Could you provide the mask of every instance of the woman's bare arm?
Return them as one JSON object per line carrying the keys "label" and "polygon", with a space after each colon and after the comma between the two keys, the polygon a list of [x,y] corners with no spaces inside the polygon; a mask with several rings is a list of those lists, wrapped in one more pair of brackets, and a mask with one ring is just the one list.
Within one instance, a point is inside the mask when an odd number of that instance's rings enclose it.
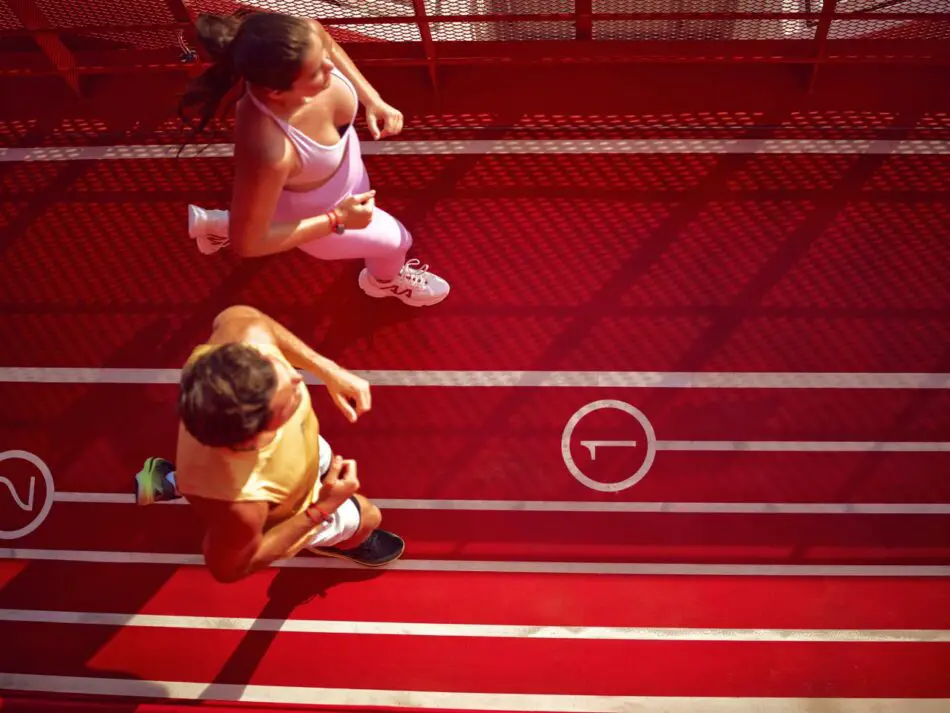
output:
{"label": "woman's bare arm", "polygon": [[380,95],[359,70],[346,52],[332,37],[322,24],[315,21],[318,33],[333,63],[354,85],[360,102],[367,106],[381,101]]}
{"label": "woman's bare arm", "polygon": [[384,101],[378,92],[359,70],[346,52],[332,37],[320,23],[316,22],[317,30],[333,64],[345,75],[355,87],[359,100],[365,106],[367,125],[374,139],[397,135],[402,131],[404,118],[401,112]]}
{"label": "woman's bare arm", "polygon": [[[293,222],[274,222],[273,217],[281,193],[294,164],[293,153],[284,141],[271,145],[257,137],[238,137],[235,143],[235,177],[229,214],[228,237],[232,249],[242,257],[258,257],[288,251],[304,243],[331,235],[333,226],[330,216],[323,214]],[[369,224],[375,206],[372,191],[346,199],[337,210],[337,219],[349,228],[360,228]]]}

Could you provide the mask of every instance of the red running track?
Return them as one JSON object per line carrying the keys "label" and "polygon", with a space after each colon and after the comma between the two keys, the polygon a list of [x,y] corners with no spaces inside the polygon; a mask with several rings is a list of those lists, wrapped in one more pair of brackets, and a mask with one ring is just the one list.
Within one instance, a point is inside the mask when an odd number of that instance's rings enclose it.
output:
{"label": "red running track", "polygon": [[[367,494],[390,502],[385,522],[409,540],[405,564],[385,573],[325,567],[326,561],[306,557],[232,585],[216,584],[199,564],[201,532],[186,506],[139,509],[128,503],[131,476],[147,455],[174,453],[173,387],[142,374],[130,385],[0,383],[0,448],[38,454],[53,473],[57,499],[40,528],[11,542],[0,565],[0,640],[0,688],[18,692],[0,702],[6,711],[64,705],[42,693],[92,694],[103,707],[132,699],[185,699],[277,705],[519,710],[715,710],[804,712],[821,703],[837,711],[865,710],[859,698],[904,699],[880,711],[936,711],[948,704],[950,569],[947,381],[934,388],[376,387],[373,413],[350,427],[312,387],[325,434],[338,451],[358,458]],[[362,300],[355,286],[356,265],[319,263],[299,253],[243,264],[227,254],[202,257],[182,233],[185,204],[222,205],[231,176],[226,159],[0,163],[0,221],[7,233],[0,269],[2,367],[176,369],[222,307],[244,301],[264,309],[347,368],[423,373],[433,370],[485,371],[770,372],[852,374],[946,373],[950,348],[950,264],[946,244],[947,164],[943,156],[820,155],[371,156],[368,163],[382,203],[412,226],[420,255],[454,284],[450,300],[427,311]],[[642,481],[617,493],[595,492],[570,476],[561,453],[561,433],[573,413],[596,399],[623,399],[647,416],[662,446]],[[607,483],[620,481],[643,463],[643,434],[625,414],[602,412],[579,424],[569,452],[586,473]],[[591,462],[580,440],[638,438],[639,447],[606,451]],[[9,499],[0,500],[4,530],[28,524],[30,516]],[[33,473],[24,462],[3,461],[3,474],[22,492]],[[813,442],[833,450],[757,451],[755,444]],[[904,452],[846,451],[852,442],[910,444]],[[774,506],[830,506],[835,514],[769,512]],[[234,618],[258,619],[257,631],[235,630]],[[751,513],[696,512],[739,504]],[[526,510],[540,502],[571,512]],[[509,627],[489,630],[451,628],[459,624]]]}

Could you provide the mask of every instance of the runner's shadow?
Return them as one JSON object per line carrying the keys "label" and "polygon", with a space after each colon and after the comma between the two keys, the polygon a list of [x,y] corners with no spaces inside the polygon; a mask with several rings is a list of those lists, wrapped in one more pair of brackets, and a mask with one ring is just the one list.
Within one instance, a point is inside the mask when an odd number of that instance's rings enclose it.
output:
{"label": "runner's shadow", "polygon": [[290,618],[296,608],[317,598],[325,598],[329,589],[340,585],[363,582],[382,575],[386,571],[367,569],[292,569],[281,569],[273,580],[268,591],[268,601],[255,622],[206,690],[202,697],[213,699],[216,687],[227,686],[233,694],[232,687],[246,687],[279,633],[278,626]]}
{"label": "runner's shadow", "polygon": [[[123,656],[127,655],[128,647],[121,637],[130,631],[113,623],[67,623],[25,621],[4,623],[2,636],[4,645],[0,647],[0,670],[8,673],[61,676],[87,680],[104,679],[105,683],[88,685],[89,690],[95,690],[108,695],[110,712],[131,713],[141,709],[141,701],[132,698],[164,700],[171,696],[164,686],[122,669]],[[174,573],[175,568],[161,565],[145,565],[42,561],[32,561],[0,589],[0,609],[29,610],[36,616],[91,612],[106,613],[127,611],[129,617],[140,611]],[[43,698],[45,691],[37,691],[30,698]],[[81,690],[67,690],[63,694],[80,694]],[[24,710],[40,710],[24,703]],[[11,710],[17,710],[15,701],[10,701]]]}
{"label": "runner's shadow", "polygon": [[383,329],[418,319],[424,310],[406,305],[394,298],[376,299],[369,297],[358,288],[357,281],[362,265],[355,262],[341,270],[339,276],[321,295],[320,309],[305,315],[296,312],[288,321],[288,328],[301,335],[310,335],[320,331],[320,324],[325,327],[320,335],[314,337],[313,349],[330,358],[336,358],[364,339],[367,351],[375,348],[375,335]]}

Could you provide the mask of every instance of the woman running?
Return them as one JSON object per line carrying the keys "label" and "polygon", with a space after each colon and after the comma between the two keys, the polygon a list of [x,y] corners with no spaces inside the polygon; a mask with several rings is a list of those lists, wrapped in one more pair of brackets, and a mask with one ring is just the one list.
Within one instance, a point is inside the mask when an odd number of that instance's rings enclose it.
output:
{"label": "woman running", "polygon": [[416,260],[405,259],[413,240],[404,225],[376,206],[354,124],[360,101],[366,106],[366,121],[375,139],[400,133],[404,121],[401,113],[382,99],[319,22],[283,14],[262,12],[237,19],[203,15],[196,24],[199,38],[215,63],[192,82],[181,100],[180,115],[186,121],[188,112],[197,108],[196,135],[204,129],[229,94],[238,95],[234,143],[235,179],[229,212],[189,206],[189,233],[204,254],[212,253],[227,244],[242,257],[258,257],[297,248],[324,260],[363,258],[364,266],[357,284],[371,297],[395,297],[412,306],[429,306],[446,298],[450,285]]}

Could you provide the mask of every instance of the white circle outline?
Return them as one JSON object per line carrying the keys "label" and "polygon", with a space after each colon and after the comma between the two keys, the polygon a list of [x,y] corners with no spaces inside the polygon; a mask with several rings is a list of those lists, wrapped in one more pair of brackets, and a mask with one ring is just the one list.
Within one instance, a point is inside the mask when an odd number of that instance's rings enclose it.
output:
{"label": "white circle outline", "polygon": [[[562,433],[561,444],[562,458],[573,477],[589,488],[602,492],[618,492],[631,487],[644,478],[651,467],[656,453],[656,439],[654,430],[649,420],[640,410],[625,402],[612,399],[605,399],[589,403],[576,411],[568,421]],[[579,421],[592,412],[607,408],[613,408],[632,415],[644,430],[646,441],[646,454],[642,465],[633,475],[622,481],[615,483],[605,483],[591,479],[576,466],[570,452],[572,434]]]}
{"label": "white circle outline", "polygon": [[13,459],[20,459],[31,463],[43,476],[47,490],[45,502],[39,513],[32,522],[16,531],[9,532],[0,530],[0,540],[9,540],[18,539],[31,533],[35,530],[44,522],[50,511],[54,500],[55,488],[51,471],[42,459],[30,452],[21,450],[13,450],[0,453],[0,462]]}

